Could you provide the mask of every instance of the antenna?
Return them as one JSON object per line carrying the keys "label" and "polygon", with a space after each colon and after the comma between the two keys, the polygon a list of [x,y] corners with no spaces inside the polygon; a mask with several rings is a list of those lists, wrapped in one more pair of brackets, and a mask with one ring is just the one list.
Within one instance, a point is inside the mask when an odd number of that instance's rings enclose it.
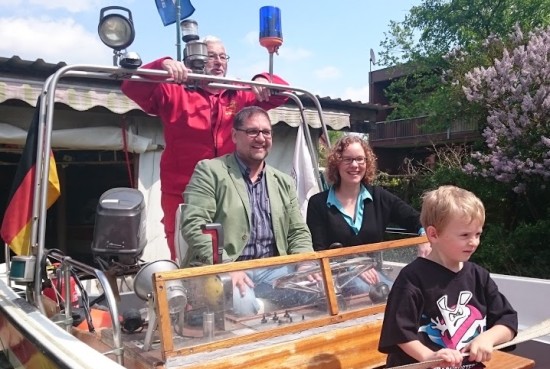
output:
{"label": "antenna", "polygon": [[372,71],[372,65],[375,65],[376,63],[376,56],[374,51],[371,47],[370,52],[370,68]]}

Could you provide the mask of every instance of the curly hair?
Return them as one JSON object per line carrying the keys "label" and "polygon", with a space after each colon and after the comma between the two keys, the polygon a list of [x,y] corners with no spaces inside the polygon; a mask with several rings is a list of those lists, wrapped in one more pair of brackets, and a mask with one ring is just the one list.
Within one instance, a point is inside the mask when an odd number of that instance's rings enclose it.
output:
{"label": "curly hair", "polygon": [[342,160],[342,152],[351,144],[358,143],[362,146],[366,160],[366,171],[362,181],[363,185],[371,184],[376,176],[377,167],[376,162],[377,158],[366,140],[356,135],[346,135],[337,141],[331,149],[327,158],[326,171],[326,177],[328,182],[336,188],[340,187],[341,179],[338,167]]}

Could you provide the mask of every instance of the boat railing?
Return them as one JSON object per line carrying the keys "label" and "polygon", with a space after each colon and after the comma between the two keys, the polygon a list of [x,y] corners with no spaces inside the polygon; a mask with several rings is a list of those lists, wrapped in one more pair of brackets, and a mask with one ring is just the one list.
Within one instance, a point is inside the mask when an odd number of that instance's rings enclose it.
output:
{"label": "boat railing", "polygon": [[[51,138],[56,98],[56,90],[60,80],[66,77],[111,80],[133,80],[152,83],[166,82],[173,83],[166,71],[145,69],[130,69],[115,67],[82,64],[64,66],[46,80],[40,95],[39,127],[37,145],[36,168],[33,195],[33,205],[31,222],[30,243],[31,254],[39,261],[43,260],[45,256],[45,242],[47,207],[47,196],[49,172],[49,166],[45,164],[51,150]],[[291,98],[298,106],[301,112],[303,123],[307,127],[305,119],[304,108],[298,95],[311,99],[317,108],[323,132],[327,136],[327,130],[320,104],[316,96],[306,90],[292,86],[252,81],[245,81],[223,77],[219,77],[200,74],[189,74],[188,79],[189,83],[207,83],[215,87],[230,89],[249,89],[255,86],[265,87]],[[70,277],[69,269],[74,268],[98,279],[105,293],[113,322],[115,347],[114,352],[120,360],[122,347],[120,343],[120,325],[113,292],[103,272],[72,259],[61,255],[56,255],[61,261],[66,272],[63,277],[68,281]],[[27,296],[34,296],[28,299],[33,302],[43,314],[47,313],[44,304],[40,297],[42,290],[42,276],[44,271],[40,267],[40,263],[36,263],[34,274],[34,281],[27,285]],[[303,129],[305,137],[312,158],[317,162],[317,154],[312,143],[309,129]],[[67,322],[70,317],[70,305],[65,312]],[[320,173],[316,171],[315,175],[319,184],[321,184]],[[315,171],[319,165],[313,165]]]}
{"label": "boat railing", "polygon": [[[49,173],[49,166],[43,164],[44,158],[48,158],[51,147],[51,136],[53,121],[56,88],[61,78],[70,77],[119,80],[128,79],[152,83],[167,82],[175,83],[169,77],[167,71],[144,69],[130,69],[114,67],[91,65],[70,65],[61,68],[46,80],[40,98],[40,127],[38,141],[36,167],[41,169],[36,171],[35,184],[33,198],[39,200],[33,202],[33,214],[31,228],[31,248],[37,259],[42,260],[45,242],[47,186],[46,185]],[[319,110],[319,117],[323,130],[326,134],[326,127],[320,104],[315,95],[303,89],[292,86],[252,81],[245,81],[223,77],[219,77],[200,74],[189,74],[188,81],[214,83],[219,87],[237,89],[250,88],[254,86],[267,87],[275,91],[279,91],[289,96],[289,91],[303,95],[311,99]],[[34,292],[39,294],[41,290],[41,271],[36,268]],[[44,312],[44,307],[39,299],[36,299],[39,309]],[[312,144],[309,148],[312,157],[316,157]],[[305,134],[309,133],[308,129],[304,130]],[[307,142],[311,145],[311,137]],[[302,105],[302,118],[304,116]],[[300,100],[296,96],[295,101]],[[319,174],[315,173],[319,180]]]}

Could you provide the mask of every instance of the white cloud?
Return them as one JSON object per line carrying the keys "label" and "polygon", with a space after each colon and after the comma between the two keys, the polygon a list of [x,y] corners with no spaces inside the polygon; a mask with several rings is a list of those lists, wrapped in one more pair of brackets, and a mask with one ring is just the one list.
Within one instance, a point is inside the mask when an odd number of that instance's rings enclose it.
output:
{"label": "white cloud", "polygon": [[228,74],[233,74],[242,79],[247,80],[251,78],[255,75],[267,71],[268,67],[265,62],[261,62],[259,61],[255,63],[248,63],[244,64],[236,65],[232,68],[232,65],[228,66]]}
{"label": "white cloud", "polygon": [[22,3],[22,0],[0,0],[0,7],[3,7],[14,8],[18,6]]}
{"label": "white cloud", "polygon": [[278,53],[279,57],[284,60],[293,62],[302,60],[307,59],[313,54],[308,50],[300,48],[290,48],[283,45],[279,50]]}
{"label": "white cloud", "polygon": [[370,86],[366,85],[365,86],[357,88],[353,87],[349,87],[345,89],[344,94],[342,97],[343,101],[349,99],[353,101],[360,101],[365,103],[368,102],[369,98],[369,87]]}
{"label": "white cloud", "polygon": [[103,1],[99,0],[46,0],[48,1],[40,0],[30,0],[31,6],[39,6],[48,9],[62,9],[68,11],[72,13],[82,12],[86,11],[100,8]]}
{"label": "white cloud", "polygon": [[[300,48],[293,48],[283,44],[278,50],[275,56],[285,61],[290,62],[294,62],[310,58],[312,56],[312,52],[306,49]],[[258,31],[250,31],[244,36],[243,40],[246,45],[257,47],[260,45],[259,36]]]}
{"label": "white cloud", "polygon": [[244,40],[245,44],[250,45],[254,45],[254,46],[258,45],[259,39],[258,32],[256,31],[250,31],[245,35]]}
{"label": "white cloud", "polygon": [[42,57],[46,62],[55,63],[62,61],[69,63],[78,63],[105,64],[112,61],[112,51],[102,44],[97,35],[88,32],[71,18],[58,19],[38,18],[30,17],[26,18],[0,18],[0,55],[7,57],[17,55],[24,59],[33,60]]}
{"label": "white cloud", "polygon": [[72,13],[82,12],[101,8],[103,4],[107,4],[106,0],[34,0],[30,0],[26,6],[22,0],[0,0],[0,7],[15,9],[21,6],[28,7],[26,11],[44,9],[52,9],[65,10]]}
{"label": "white cloud", "polygon": [[331,79],[335,79],[341,76],[341,73],[339,69],[333,66],[328,66],[321,68],[314,71],[315,76],[320,79],[325,80]]}

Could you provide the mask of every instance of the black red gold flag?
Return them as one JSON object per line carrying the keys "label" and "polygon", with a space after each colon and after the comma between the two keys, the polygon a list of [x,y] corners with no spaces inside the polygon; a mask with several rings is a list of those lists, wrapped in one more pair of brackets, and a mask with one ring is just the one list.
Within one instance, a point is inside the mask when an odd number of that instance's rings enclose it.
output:
{"label": "black red gold flag", "polygon": [[[2,238],[10,247],[15,254],[20,255],[30,255],[30,238],[33,202],[39,199],[33,199],[36,166],[40,105],[40,99],[38,99],[34,115],[28,131],[24,148],[17,169],[0,230],[0,234]],[[49,158],[45,158],[44,165],[49,165],[49,172],[47,196],[47,209],[56,201],[60,194],[60,186],[53,152],[50,151]]]}

